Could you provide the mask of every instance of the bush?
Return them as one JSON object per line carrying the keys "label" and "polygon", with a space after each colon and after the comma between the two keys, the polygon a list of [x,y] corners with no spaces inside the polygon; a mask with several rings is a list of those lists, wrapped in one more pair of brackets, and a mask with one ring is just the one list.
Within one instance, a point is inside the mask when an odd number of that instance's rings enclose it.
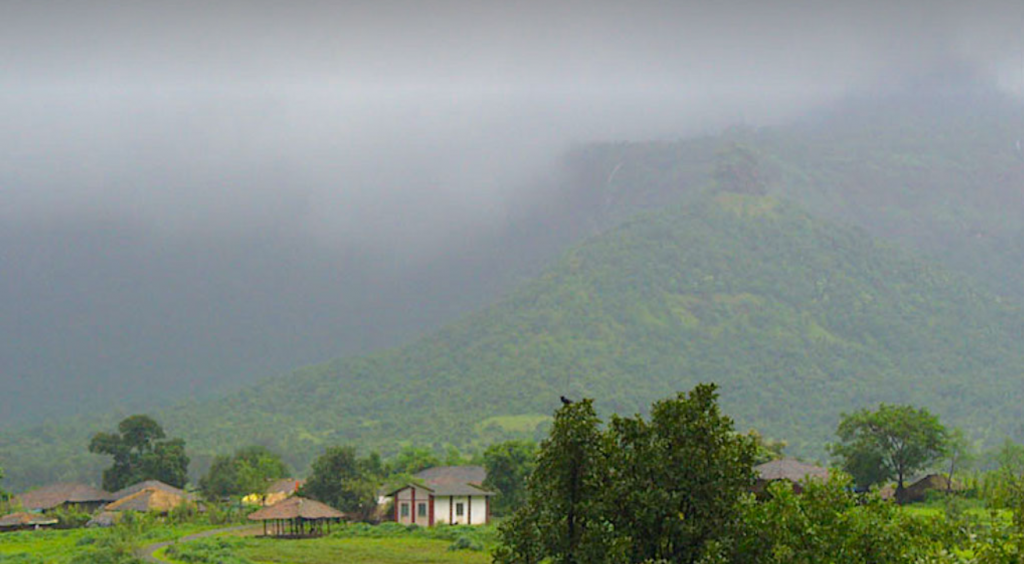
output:
{"label": "bush", "polygon": [[166,555],[180,562],[199,564],[253,564],[250,560],[234,553],[240,541],[236,539],[222,538],[212,538],[193,541],[188,543],[171,545],[166,550]]}
{"label": "bush", "polygon": [[447,549],[449,551],[468,550],[475,551],[482,551],[484,548],[482,543],[475,539],[467,535],[463,535],[458,537]]}

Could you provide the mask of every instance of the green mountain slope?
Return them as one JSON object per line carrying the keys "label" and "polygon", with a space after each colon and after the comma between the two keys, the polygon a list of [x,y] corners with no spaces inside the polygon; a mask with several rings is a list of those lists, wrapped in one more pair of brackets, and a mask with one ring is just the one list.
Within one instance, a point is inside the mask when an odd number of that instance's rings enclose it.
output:
{"label": "green mountain slope", "polygon": [[997,294],[1024,300],[1024,104],[979,84],[941,84],[931,89],[914,89],[884,98],[852,100],[818,116],[787,125],[755,129],[736,128],[717,136],[666,143],[610,143],[585,147],[569,161],[578,184],[577,193],[595,209],[601,201],[613,203],[605,215],[612,221],[624,211],[660,205],[706,183],[715,166],[716,151],[737,142],[757,152],[771,194],[795,201],[816,215],[865,230],[874,236],[901,244],[978,280]]}
{"label": "green mountain slope", "polygon": [[[604,411],[635,412],[656,399],[706,380],[721,384],[725,407],[742,427],[758,427],[770,436],[790,440],[792,453],[820,457],[841,412],[883,401],[924,405],[985,440],[1018,432],[1024,403],[1024,347],[1018,346],[1024,323],[1019,307],[982,292],[969,280],[870,239],[865,233],[816,220],[792,205],[771,198],[720,194],[639,216],[567,252],[551,269],[501,302],[408,345],[375,354],[303,369],[213,401],[179,406],[158,415],[171,434],[185,436],[199,466],[212,454],[254,441],[286,453],[299,469],[327,443],[352,442],[389,453],[406,444],[473,446],[511,436],[533,435],[558,403],[558,395],[594,397]],[[51,454],[49,466],[39,460],[47,440],[20,435],[0,445],[10,477],[24,481],[24,469],[53,474],[65,460]],[[82,450],[95,422],[59,438]],[[77,471],[91,471],[98,462],[85,455],[73,460]]]}

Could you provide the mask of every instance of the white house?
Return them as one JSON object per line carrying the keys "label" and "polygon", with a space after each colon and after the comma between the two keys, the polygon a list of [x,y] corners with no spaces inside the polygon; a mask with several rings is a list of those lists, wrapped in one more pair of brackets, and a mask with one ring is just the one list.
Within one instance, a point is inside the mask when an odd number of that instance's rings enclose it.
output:
{"label": "white house", "polygon": [[480,525],[487,524],[490,519],[490,498],[496,494],[483,488],[481,484],[486,477],[486,471],[481,466],[447,466],[427,469],[414,475],[415,481],[389,493],[394,502],[393,520],[398,523],[431,526],[439,524],[457,524]]}

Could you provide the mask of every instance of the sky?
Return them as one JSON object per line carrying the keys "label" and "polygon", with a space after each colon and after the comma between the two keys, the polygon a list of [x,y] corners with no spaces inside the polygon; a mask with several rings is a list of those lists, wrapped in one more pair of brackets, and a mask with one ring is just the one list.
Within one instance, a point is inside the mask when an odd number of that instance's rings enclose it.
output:
{"label": "sky", "polygon": [[963,57],[1001,75],[1010,88],[1020,88],[1024,9],[1009,2],[884,2],[738,1],[604,2],[375,1],[359,2],[178,1],[66,2],[3,0],[0,9],[0,194],[4,201],[0,215],[6,221],[58,221],[86,217],[134,221],[165,234],[244,231],[282,222],[327,244],[412,248],[419,255],[460,231],[452,225],[486,225],[538,191],[536,179],[567,145],[595,140],[673,139],[735,123],[770,124],[947,57]]}
{"label": "sky", "polygon": [[[109,396],[111,388],[91,384],[162,378],[210,385],[223,373],[259,375],[397,341],[494,296],[472,286],[496,260],[463,260],[451,250],[494,234],[513,217],[542,205],[557,181],[559,159],[568,147],[593,141],[673,140],[738,124],[757,126],[781,123],[851,96],[882,93],[908,76],[953,62],[969,64],[1013,93],[1024,94],[1024,5],[1008,1],[628,1],[395,1],[0,0],[0,380],[10,392],[0,399],[0,412],[29,414],[25,406],[50,394]],[[70,373],[77,382],[61,390]]]}

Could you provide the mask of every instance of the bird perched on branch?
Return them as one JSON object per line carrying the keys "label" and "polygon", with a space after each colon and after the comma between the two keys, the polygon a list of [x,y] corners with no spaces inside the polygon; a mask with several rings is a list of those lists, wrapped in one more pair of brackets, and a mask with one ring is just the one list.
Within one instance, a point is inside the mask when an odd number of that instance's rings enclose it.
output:
{"label": "bird perched on branch", "polygon": [[574,402],[563,395],[559,397],[562,403],[562,404],[567,406],[572,404]]}

